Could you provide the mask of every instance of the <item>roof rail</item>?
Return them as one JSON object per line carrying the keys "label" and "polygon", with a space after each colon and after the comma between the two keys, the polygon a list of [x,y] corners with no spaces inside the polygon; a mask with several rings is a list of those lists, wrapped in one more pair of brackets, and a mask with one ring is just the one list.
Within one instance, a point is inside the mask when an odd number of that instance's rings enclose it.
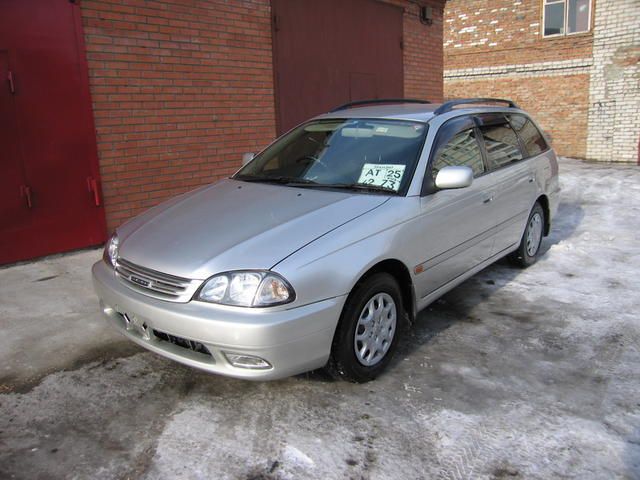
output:
{"label": "roof rail", "polygon": [[444,103],[434,111],[434,115],[439,115],[453,110],[455,106],[461,105],[481,103],[505,103],[511,108],[519,108],[517,104],[512,101],[507,99],[489,98],[466,98],[462,99],[456,99],[448,101]]}
{"label": "roof rail", "polygon": [[357,106],[362,105],[371,104],[394,103],[412,103],[427,104],[431,103],[430,101],[417,99],[391,98],[393,99],[373,99],[356,101],[347,103],[339,106],[333,109],[328,113],[330,113],[343,110]]}

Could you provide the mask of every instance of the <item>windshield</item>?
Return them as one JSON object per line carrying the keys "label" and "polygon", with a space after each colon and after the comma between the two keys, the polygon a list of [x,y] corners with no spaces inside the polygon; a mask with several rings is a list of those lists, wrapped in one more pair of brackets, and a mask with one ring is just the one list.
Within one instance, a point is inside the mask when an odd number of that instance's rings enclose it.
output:
{"label": "windshield", "polygon": [[330,119],[310,122],[300,126],[276,141],[237,173],[233,178],[249,181],[275,182],[293,186],[315,188],[348,188],[371,192],[404,193],[408,187],[427,131],[427,124],[407,121],[371,119]]}

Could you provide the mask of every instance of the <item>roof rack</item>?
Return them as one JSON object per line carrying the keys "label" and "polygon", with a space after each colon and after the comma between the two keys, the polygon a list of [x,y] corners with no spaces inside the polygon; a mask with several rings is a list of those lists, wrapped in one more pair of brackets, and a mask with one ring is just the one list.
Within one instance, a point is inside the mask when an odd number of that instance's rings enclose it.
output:
{"label": "roof rack", "polygon": [[412,103],[427,104],[431,103],[430,101],[417,99],[391,98],[393,99],[373,99],[356,101],[347,103],[339,106],[333,109],[328,113],[330,113],[343,110],[357,106],[362,105],[371,104],[394,103]]}
{"label": "roof rack", "polygon": [[434,115],[439,115],[453,110],[455,106],[461,105],[483,103],[505,103],[511,108],[519,108],[519,106],[512,101],[507,99],[489,98],[466,98],[462,99],[456,99],[448,101],[444,103],[434,111]]}

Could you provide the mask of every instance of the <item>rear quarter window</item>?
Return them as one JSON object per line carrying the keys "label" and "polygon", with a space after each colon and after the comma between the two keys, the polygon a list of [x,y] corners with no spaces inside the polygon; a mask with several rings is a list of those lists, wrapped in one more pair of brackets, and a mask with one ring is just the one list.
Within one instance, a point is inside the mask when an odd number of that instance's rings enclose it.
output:
{"label": "rear quarter window", "polygon": [[548,146],[546,141],[543,136],[534,124],[527,118],[523,115],[510,115],[509,119],[512,126],[519,136],[523,143],[529,156],[534,156],[547,150]]}

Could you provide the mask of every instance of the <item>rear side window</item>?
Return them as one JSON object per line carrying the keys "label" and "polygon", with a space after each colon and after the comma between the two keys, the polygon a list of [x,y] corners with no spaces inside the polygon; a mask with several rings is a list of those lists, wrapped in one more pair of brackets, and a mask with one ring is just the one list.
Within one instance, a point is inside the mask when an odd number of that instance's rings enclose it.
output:
{"label": "rear side window", "polygon": [[524,115],[510,115],[510,120],[511,124],[518,134],[524,145],[529,156],[534,156],[548,149],[548,146],[544,138],[535,125],[528,119]]}
{"label": "rear side window", "polygon": [[523,157],[519,144],[518,139],[515,133],[506,120],[503,122],[489,125],[485,125],[480,128],[486,148],[489,167],[491,170],[499,168],[513,162],[520,161]]}
{"label": "rear side window", "polygon": [[447,166],[467,166],[473,169],[474,177],[480,176],[485,171],[480,148],[475,133],[474,129],[468,129],[457,134],[452,138],[437,151],[432,168],[432,173],[434,180],[439,170]]}

